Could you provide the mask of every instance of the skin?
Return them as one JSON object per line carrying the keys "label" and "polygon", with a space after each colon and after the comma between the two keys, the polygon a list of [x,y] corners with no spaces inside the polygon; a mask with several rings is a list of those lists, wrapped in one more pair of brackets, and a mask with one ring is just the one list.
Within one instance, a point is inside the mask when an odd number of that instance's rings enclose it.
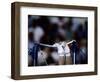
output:
{"label": "skin", "polygon": [[66,58],[66,62],[64,56],[59,56],[59,63],[58,61],[59,65],[64,65],[64,61],[66,66],[67,65],[72,64],[72,60],[71,56],[67,56]]}
{"label": "skin", "polygon": [[65,61],[65,56],[59,56],[59,65],[65,65],[63,64],[67,65],[72,64],[72,60],[71,55],[69,52],[70,56],[66,56],[66,60]]}

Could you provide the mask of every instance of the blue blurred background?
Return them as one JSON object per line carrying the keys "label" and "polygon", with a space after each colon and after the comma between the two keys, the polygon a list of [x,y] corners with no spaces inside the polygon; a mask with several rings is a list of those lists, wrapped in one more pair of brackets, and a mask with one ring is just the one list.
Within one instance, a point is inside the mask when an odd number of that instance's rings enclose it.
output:
{"label": "blue blurred background", "polygon": [[[30,55],[29,60],[29,66],[33,65],[31,61],[31,60],[33,61],[32,57],[31,59],[31,54],[29,53],[31,53],[34,46],[34,42],[42,43],[52,45],[60,38],[61,41],[65,41],[76,40],[77,43],[76,44],[77,48],[76,46],[76,57],[75,64],[87,64],[88,62],[87,45],[88,39],[87,35],[88,37],[88,19],[84,17],[62,17],[58,16],[60,17],[52,16],[42,16],[28,15],[28,52],[29,50],[28,54]],[[55,64],[56,59],[57,61],[57,56],[53,57],[52,55],[51,57],[47,59],[48,65],[49,63],[51,64]],[[72,46],[73,45],[69,45],[72,52],[73,52]],[[41,56],[38,62],[40,61],[41,64],[42,58]],[[41,47],[41,50],[45,49],[43,48],[45,47]],[[73,60],[73,53],[72,54],[72,62]],[[47,58],[46,56],[45,58]]]}

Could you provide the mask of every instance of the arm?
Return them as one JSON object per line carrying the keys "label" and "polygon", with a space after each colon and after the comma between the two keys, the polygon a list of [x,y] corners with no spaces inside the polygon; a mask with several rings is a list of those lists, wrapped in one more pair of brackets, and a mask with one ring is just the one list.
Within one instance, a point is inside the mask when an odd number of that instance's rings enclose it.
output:
{"label": "arm", "polygon": [[77,41],[75,40],[71,40],[73,41],[67,42],[67,45],[72,43]]}
{"label": "arm", "polygon": [[37,45],[48,47],[55,48],[57,48],[52,45],[45,44],[41,43],[36,43],[34,44],[39,44]]}

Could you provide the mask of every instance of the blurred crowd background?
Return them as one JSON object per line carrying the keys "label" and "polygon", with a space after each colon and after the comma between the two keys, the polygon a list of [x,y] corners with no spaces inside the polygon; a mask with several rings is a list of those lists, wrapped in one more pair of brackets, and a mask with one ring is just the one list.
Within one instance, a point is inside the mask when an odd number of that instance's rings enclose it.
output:
{"label": "blurred crowd background", "polygon": [[[87,21],[88,19],[84,17],[66,17],[46,16],[42,16],[28,15],[28,52],[29,50],[28,54],[30,55],[30,53],[34,45],[34,42],[42,43],[52,45],[56,42],[57,42],[58,39],[60,39],[60,41],[67,41],[76,40],[77,44],[77,50],[76,54],[77,52],[76,59],[76,64],[85,64],[89,63],[87,62],[88,57],[87,52],[87,44],[88,38],[87,40],[88,28],[88,21]],[[57,57],[57,55],[54,55],[54,51],[51,56],[47,57],[45,57],[47,60],[48,64],[58,64],[56,63]],[[33,65],[31,61],[32,61],[32,59],[29,55],[29,66]],[[48,51],[48,49],[44,47],[41,47],[41,51]],[[42,57],[39,57],[38,62],[42,63]],[[44,65],[43,63],[39,65]],[[73,54],[72,57],[73,59]]]}

